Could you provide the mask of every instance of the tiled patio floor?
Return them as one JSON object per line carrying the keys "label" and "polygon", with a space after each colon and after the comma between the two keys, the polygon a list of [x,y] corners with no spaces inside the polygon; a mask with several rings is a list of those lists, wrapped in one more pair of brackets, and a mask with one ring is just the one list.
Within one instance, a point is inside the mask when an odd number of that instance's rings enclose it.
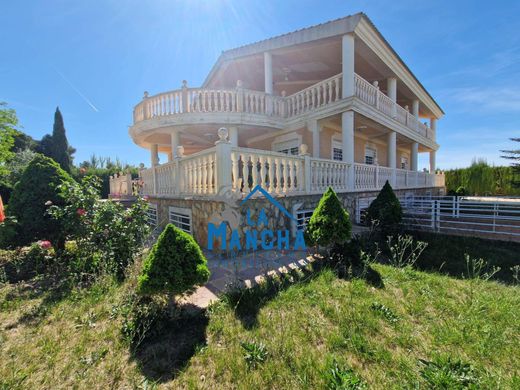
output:
{"label": "tiled patio floor", "polygon": [[314,260],[310,255],[310,251],[281,251],[272,250],[268,251],[257,251],[236,256],[225,256],[207,252],[205,253],[211,273],[210,279],[206,285],[199,288],[190,296],[186,298],[187,301],[201,307],[206,307],[212,302],[218,299],[218,295],[222,293],[228,286],[237,284],[249,287],[253,285],[260,280],[265,275],[273,272],[278,273],[283,272],[284,268],[287,269],[298,267],[299,268]]}

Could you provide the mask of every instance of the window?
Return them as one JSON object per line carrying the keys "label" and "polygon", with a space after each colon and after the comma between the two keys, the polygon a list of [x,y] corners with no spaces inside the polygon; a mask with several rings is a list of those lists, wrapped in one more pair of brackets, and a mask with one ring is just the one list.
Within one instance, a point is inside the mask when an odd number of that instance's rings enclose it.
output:
{"label": "window", "polygon": [[401,169],[405,170],[408,169],[409,163],[408,156],[401,156]]}
{"label": "window", "polygon": [[296,212],[296,219],[297,221],[296,226],[297,230],[304,230],[312,215],[314,210],[299,210],[297,211]]}
{"label": "window", "polygon": [[187,233],[192,234],[192,213],[190,209],[185,208],[169,207],[169,222]]}
{"label": "window", "polygon": [[340,141],[332,140],[332,159],[338,161],[342,161],[343,159],[342,143]]}
{"label": "window", "polygon": [[371,165],[376,164],[377,160],[377,150],[375,146],[373,145],[366,145],[365,148],[365,164]]}
{"label": "window", "polygon": [[146,213],[147,215],[146,217],[148,225],[153,229],[157,227],[158,223],[157,206],[157,204],[148,203],[148,208]]}
{"label": "window", "polygon": [[298,139],[294,138],[295,139],[290,139],[286,141],[273,143],[272,147],[274,151],[291,155],[298,155],[299,153],[299,147],[301,142]]}
{"label": "window", "polygon": [[291,147],[293,148],[277,150],[277,152],[293,155],[298,155],[299,153],[299,148],[297,147]]}

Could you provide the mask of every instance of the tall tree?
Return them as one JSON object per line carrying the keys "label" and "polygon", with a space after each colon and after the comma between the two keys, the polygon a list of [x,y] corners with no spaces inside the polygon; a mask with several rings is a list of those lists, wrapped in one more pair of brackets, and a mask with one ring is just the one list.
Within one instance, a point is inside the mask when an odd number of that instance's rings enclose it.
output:
{"label": "tall tree", "polygon": [[18,120],[15,112],[13,109],[5,108],[6,103],[0,101],[0,174],[5,173],[5,164],[12,158],[14,154],[12,149],[14,145],[14,136],[16,131],[16,127],[18,124]]}
{"label": "tall tree", "polygon": [[70,172],[71,168],[72,162],[68,141],[66,136],[66,132],[62,115],[58,107],[57,107],[54,118],[54,122],[52,136],[52,143],[51,156],[65,171]]}
{"label": "tall tree", "polygon": [[[501,157],[503,158],[513,160],[512,166],[513,170],[512,185],[515,188],[520,188],[520,149],[515,149],[511,150],[504,150],[500,151],[506,154]],[[510,138],[514,142],[520,142],[520,138]]]}

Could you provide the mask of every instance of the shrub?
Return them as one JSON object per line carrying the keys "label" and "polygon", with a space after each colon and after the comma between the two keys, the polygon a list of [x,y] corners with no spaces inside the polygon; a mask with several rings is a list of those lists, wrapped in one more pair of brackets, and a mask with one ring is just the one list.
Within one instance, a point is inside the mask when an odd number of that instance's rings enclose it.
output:
{"label": "shrub", "polygon": [[350,239],[352,227],[349,215],[342,205],[333,189],[329,187],[321,199],[317,207],[314,211],[306,228],[306,240],[308,244],[328,247],[335,244],[341,244],[346,242]]}
{"label": "shrub", "polygon": [[467,389],[465,388],[475,389],[480,388],[481,381],[478,373],[472,365],[457,359],[444,355],[436,355],[432,361],[428,361],[421,359],[419,360],[424,366],[421,371],[421,375],[430,388],[435,389]]}
{"label": "shrub", "polygon": [[258,343],[254,341],[249,342],[242,342],[241,346],[244,351],[244,358],[247,364],[248,368],[255,368],[266,360],[268,355],[266,347],[263,343]]}
{"label": "shrub", "polygon": [[25,244],[40,239],[50,239],[56,249],[63,249],[65,239],[62,224],[57,220],[53,219],[47,214],[47,210],[49,202],[55,205],[64,205],[66,199],[60,192],[58,187],[64,183],[71,183],[72,179],[56,162],[42,155],[37,155],[29,164],[23,172],[19,181],[14,187],[8,207],[8,214],[17,218],[18,225],[17,244]]}
{"label": "shrub", "polygon": [[146,295],[160,293],[167,293],[170,295],[175,295],[184,293],[192,288],[196,285],[205,283],[209,277],[209,271],[207,267],[206,260],[199,246],[196,242],[193,237],[171,224],[168,224],[154,245],[149,255],[144,262],[142,272],[138,280],[138,292]]}
{"label": "shrub", "polygon": [[119,203],[109,200],[101,201],[99,197],[99,179],[92,177],[87,177],[80,183],[65,183],[59,188],[67,200],[64,206],[52,206],[48,212],[62,225],[67,234],[67,238],[75,241],[75,248],[69,263],[74,273],[95,274],[103,272],[116,275],[121,280],[124,276],[124,271],[133,260],[135,255],[139,250],[148,232],[146,221],[146,212],[147,204],[140,198],[128,209]]}
{"label": "shrub", "polygon": [[402,209],[400,203],[388,181],[387,181],[374,201],[370,205],[367,211],[366,218],[367,222],[370,224],[376,223],[378,228],[385,236],[390,235],[396,231],[402,219]]}
{"label": "shrub", "polygon": [[41,245],[41,243],[36,243],[28,247],[18,248],[14,250],[0,250],[0,274],[4,276],[7,282],[14,283],[24,280],[28,280],[45,271],[49,265],[54,254],[52,249]]}
{"label": "shrub", "polygon": [[359,390],[367,388],[364,383],[355,373],[352,369],[340,366],[338,362],[334,359],[335,360],[330,361],[322,375],[326,383],[326,389],[331,390]]}

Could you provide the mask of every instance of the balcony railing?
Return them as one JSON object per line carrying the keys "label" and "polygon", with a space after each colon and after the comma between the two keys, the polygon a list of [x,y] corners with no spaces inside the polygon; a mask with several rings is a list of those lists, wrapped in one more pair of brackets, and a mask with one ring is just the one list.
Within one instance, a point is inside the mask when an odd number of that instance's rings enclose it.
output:
{"label": "balcony railing", "polygon": [[[145,99],[134,108],[134,124],[148,119],[190,113],[233,113],[237,112],[275,117],[282,120],[289,119],[341,101],[342,74],[338,74],[289,96],[276,96],[262,92],[243,89],[239,83],[235,89],[213,89],[189,88],[185,85],[179,90],[163,93],[150,97],[145,94]],[[355,86],[355,96],[361,100],[387,116],[394,119],[403,125],[429,139],[435,140],[435,134],[433,130],[421,122],[405,109],[393,101],[372,84],[355,74],[354,80]]]}
{"label": "balcony railing", "polygon": [[387,180],[397,189],[444,187],[444,175],[396,169],[376,165],[356,164],[352,166],[344,162],[311,157],[307,154],[296,156],[262,150],[234,147],[228,143],[218,144],[214,147],[140,172],[141,191],[143,195],[174,196],[183,196],[190,195],[210,197],[227,188],[236,193],[248,194],[257,184],[273,195],[285,196],[322,193],[330,186],[339,192],[375,191],[381,189]]}

